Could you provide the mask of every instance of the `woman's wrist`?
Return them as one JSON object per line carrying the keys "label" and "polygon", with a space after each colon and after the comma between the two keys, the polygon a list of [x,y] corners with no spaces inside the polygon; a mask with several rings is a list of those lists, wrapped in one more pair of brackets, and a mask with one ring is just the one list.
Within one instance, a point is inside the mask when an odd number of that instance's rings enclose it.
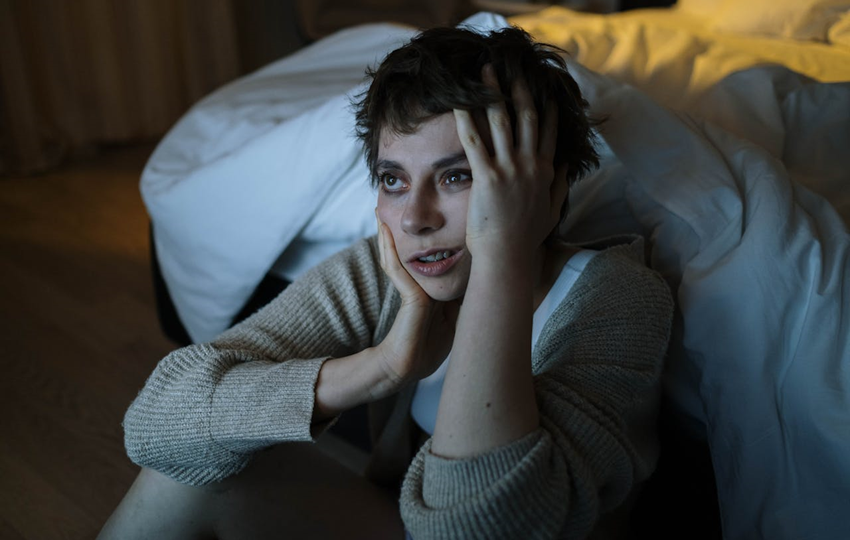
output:
{"label": "woman's wrist", "polygon": [[376,347],[372,347],[350,356],[330,359],[324,362],[320,370],[316,385],[313,421],[326,420],[358,405],[374,401],[390,395],[398,391],[401,383],[386,374],[380,366],[380,350]]}
{"label": "woman's wrist", "polygon": [[[494,290],[489,287],[499,284],[495,290],[499,290],[509,283],[523,288],[527,286],[533,288],[536,279],[537,259],[537,252],[526,253],[528,250],[520,250],[506,246],[497,250],[480,250],[473,254],[470,272],[470,280],[481,280],[486,282],[480,291]],[[467,290],[467,294],[471,291]]]}

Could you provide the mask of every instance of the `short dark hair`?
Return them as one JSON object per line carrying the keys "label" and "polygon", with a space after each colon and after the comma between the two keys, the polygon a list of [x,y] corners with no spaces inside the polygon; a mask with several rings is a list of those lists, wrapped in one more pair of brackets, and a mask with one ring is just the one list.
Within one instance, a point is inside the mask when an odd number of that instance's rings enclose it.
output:
{"label": "short dark hair", "polygon": [[481,81],[481,69],[487,62],[492,64],[502,89],[510,89],[513,80],[524,77],[540,115],[551,98],[558,106],[558,138],[554,164],[556,168],[565,163],[568,167],[568,178],[570,185],[599,165],[593,129],[597,122],[589,118],[586,112],[588,105],[575,81],[568,72],[560,48],[536,42],[523,30],[513,27],[482,34],[468,29],[451,27],[424,30],[405,45],[387,55],[378,68],[366,70],[372,84],[354,102],[357,135],[362,142],[373,185],[377,184],[376,166],[381,130],[388,129],[401,134],[412,134],[422,122],[455,109],[476,110],[499,101],[505,101],[514,126],[515,114],[508,95],[494,90]]}

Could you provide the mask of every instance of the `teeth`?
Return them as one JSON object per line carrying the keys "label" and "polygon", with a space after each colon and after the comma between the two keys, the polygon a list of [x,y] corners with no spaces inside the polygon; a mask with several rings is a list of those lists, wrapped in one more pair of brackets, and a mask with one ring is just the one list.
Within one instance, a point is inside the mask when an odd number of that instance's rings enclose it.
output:
{"label": "teeth", "polygon": [[451,252],[447,250],[448,251],[439,252],[432,254],[428,256],[417,259],[422,262],[435,262],[451,256]]}

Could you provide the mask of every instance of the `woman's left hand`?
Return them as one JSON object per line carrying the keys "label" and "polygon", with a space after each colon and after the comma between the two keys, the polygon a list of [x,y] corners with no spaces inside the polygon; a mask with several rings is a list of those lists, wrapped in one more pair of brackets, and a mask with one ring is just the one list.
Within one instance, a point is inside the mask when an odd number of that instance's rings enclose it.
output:
{"label": "woman's left hand", "polygon": [[[552,102],[548,103],[541,123],[532,97],[524,81],[518,78],[513,84],[511,95],[516,113],[516,141],[513,140],[511,121],[504,102],[495,103],[485,109],[494,152],[491,156],[469,110],[454,110],[458,134],[471,167],[473,179],[467,217],[466,244],[473,257],[504,261],[506,257],[531,257],[558,223],[561,208],[569,191],[566,166],[554,171],[554,160],[557,138],[557,106]],[[483,81],[499,90],[499,85],[492,66],[488,63],[482,70]]]}
{"label": "woman's left hand", "polygon": [[439,302],[431,298],[405,269],[398,256],[391,230],[387,225],[382,223],[376,209],[376,217],[379,231],[378,240],[381,266],[393,283],[401,298],[401,305],[389,333],[376,348],[380,367],[395,391],[410,380],[417,381],[433,373],[442,363],[450,352],[460,307],[460,301]]}

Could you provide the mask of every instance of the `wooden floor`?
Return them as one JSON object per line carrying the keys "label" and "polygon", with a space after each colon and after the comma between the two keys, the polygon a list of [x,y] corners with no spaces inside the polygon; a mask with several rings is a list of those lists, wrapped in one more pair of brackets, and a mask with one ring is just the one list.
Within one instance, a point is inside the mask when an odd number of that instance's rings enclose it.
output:
{"label": "wooden floor", "polygon": [[93,539],[139,470],[124,455],[121,424],[122,415],[159,359],[173,347],[160,330],[156,316],[148,254],[148,219],[138,191],[140,173],[152,146],[113,150],[98,158],[70,165],[58,172],[39,177],[0,180],[0,400],[0,539]]}

